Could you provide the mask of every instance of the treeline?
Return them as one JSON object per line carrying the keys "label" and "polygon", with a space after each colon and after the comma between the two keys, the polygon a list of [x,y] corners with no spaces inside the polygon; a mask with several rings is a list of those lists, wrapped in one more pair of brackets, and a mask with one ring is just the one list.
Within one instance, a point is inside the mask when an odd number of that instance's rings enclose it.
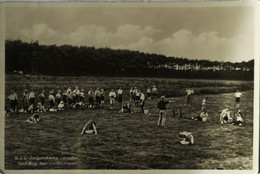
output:
{"label": "treeline", "polygon": [[[5,63],[5,69],[7,74],[11,74],[15,70],[21,70],[26,74],[49,75],[85,76],[122,76],[157,77],[190,78],[222,79],[243,80],[253,80],[254,70],[254,61],[235,63],[204,60],[190,60],[185,58],[167,57],[163,55],[143,53],[144,52],[125,50],[115,50],[108,48],[101,48],[97,49],[92,47],[64,45],[60,46],[52,45],[40,45],[36,42],[26,43],[19,40],[6,40],[5,47],[6,60]],[[174,64],[183,65],[188,64],[199,65],[205,67],[220,66],[225,67],[225,70],[213,71],[215,70],[199,70],[195,71],[189,70],[182,71],[168,68],[164,65],[172,65]],[[230,70],[230,67],[243,68],[247,68],[247,71],[240,71]]]}

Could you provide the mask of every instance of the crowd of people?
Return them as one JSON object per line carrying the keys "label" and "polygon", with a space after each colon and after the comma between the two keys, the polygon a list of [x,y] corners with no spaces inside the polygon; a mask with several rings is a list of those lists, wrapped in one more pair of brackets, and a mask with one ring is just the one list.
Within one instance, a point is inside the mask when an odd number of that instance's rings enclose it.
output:
{"label": "crowd of people", "polygon": [[[51,112],[56,111],[73,108],[78,109],[85,107],[90,108],[104,108],[106,94],[104,89],[100,89],[98,86],[94,91],[92,87],[85,93],[84,89],[80,89],[76,85],[73,90],[71,87],[65,88],[63,90],[59,89],[55,92],[52,88],[47,95],[45,90],[42,90],[40,94],[37,96],[33,90],[29,91],[25,88],[20,101],[18,98],[17,90],[13,89],[10,95],[6,98],[9,100],[10,106],[9,111],[16,113],[34,113],[50,111]],[[140,107],[143,114],[144,111],[145,100],[151,100],[157,97],[157,89],[155,85],[153,88],[148,87],[145,93],[136,87],[131,87],[129,91],[129,100],[124,101],[123,98],[124,92],[121,87],[117,90],[111,89],[108,94],[108,97],[110,105],[110,109],[113,109],[116,102],[119,103],[122,110],[122,112],[131,112],[131,103],[133,102],[136,107]]]}
{"label": "crowd of people", "polygon": [[[18,99],[17,91],[14,88],[8,98],[10,105],[10,112],[19,113],[34,113],[26,122],[29,123],[36,123],[40,121],[39,115],[36,113],[49,111],[53,112],[71,108],[78,109],[83,107],[90,108],[98,108],[103,109],[104,107],[106,94],[104,89],[96,88],[94,91],[92,87],[85,93],[84,89],[80,89],[77,85],[73,89],[69,87],[62,90],[58,89],[56,93],[53,89],[49,91],[47,96],[45,90],[42,90],[40,94],[37,96],[33,90],[29,91],[26,88],[23,92],[21,100]],[[108,93],[108,97],[110,105],[110,109],[114,109],[115,104],[118,103],[119,109],[120,107],[119,113],[133,113],[132,102],[136,108],[140,106],[142,113],[148,114],[144,107],[146,100],[152,100],[157,98],[158,91],[155,85],[152,88],[148,87],[144,93],[136,87],[131,87],[129,91],[129,99],[125,100],[125,91],[121,87],[117,90],[111,89]],[[235,107],[237,111],[232,118],[229,106],[223,109],[220,115],[220,124],[230,123],[237,125],[243,125],[245,122],[245,118],[240,108],[240,99],[243,94],[237,90],[234,95],[235,99]],[[171,100],[167,101],[164,96],[161,96],[159,102],[156,104],[159,111],[159,116],[157,124],[159,126],[165,127],[165,124],[167,116],[167,104],[175,102]],[[208,97],[204,97],[201,104],[201,108],[198,115],[190,117],[191,119],[201,121],[210,121],[208,111],[207,113],[208,102],[207,104]],[[83,128],[81,134],[97,133],[96,123],[94,120],[90,120]],[[186,89],[186,99],[184,105],[188,107],[191,106],[192,96],[194,94],[194,90],[190,89]],[[188,140],[192,144],[194,144],[194,139],[191,133],[185,132],[179,135],[182,137],[185,136],[181,143],[185,144]]]}

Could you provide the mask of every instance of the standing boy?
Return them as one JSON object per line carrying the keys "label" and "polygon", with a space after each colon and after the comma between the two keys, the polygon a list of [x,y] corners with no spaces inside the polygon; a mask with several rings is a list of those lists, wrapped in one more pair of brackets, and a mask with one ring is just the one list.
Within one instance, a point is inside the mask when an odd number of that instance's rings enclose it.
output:
{"label": "standing boy", "polygon": [[174,101],[167,101],[165,100],[165,96],[161,96],[161,100],[158,102],[159,116],[158,122],[158,126],[165,126],[166,116],[166,112],[167,114],[166,109],[166,105],[173,102]]}

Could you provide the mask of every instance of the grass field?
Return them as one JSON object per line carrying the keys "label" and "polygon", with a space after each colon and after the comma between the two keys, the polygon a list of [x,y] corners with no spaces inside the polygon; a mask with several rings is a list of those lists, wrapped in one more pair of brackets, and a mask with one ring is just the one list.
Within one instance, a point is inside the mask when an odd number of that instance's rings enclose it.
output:
{"label": "grass field", "polygon": [[[42,89],[59,88],[77,85],[86,88],[100,86],[107,90],[121,86],[126,90],[131,86],[139,86],[141,89],[148,85],[157,84],[160,94],[173,92],[174,103],[168,105],[168,114],[166,128],[157,127],[158,111],[156,106],[159,99],[152,101],[146,101],[146,108],[150,110],[151,115],[143,115],[140,108],[135,108],[135,114],[119,114],[119,104],[114,110],[110,110],[107,101],[104,109],[92,109],[70,110],[53,113],[41,113],[42,122],[35,124],[27,124],[23,122],[31,115],[27,114],[13,115],[5,118],[5,169],[125,169],[252,169],[253,155],[253,82],[223,81],[202,81],[163,79],[101,78],[95,80],[90,78],[60,77],[25,77],[21,82],[20,77],[6,76],[6,90],[15,87],[21,92],[24,88],[35,90],[37,94]],[[240,89],[242,85],[245,89],[241,102],[242,111],[246,112],[246,126],[236,126],[229,124],[222,125],[218,122],[220,112],[227,103],[234,112],[234,98],[233,93],[222,93],[220,89],[224,91]],[[172,118],[172,108],[183,106],[186,96],[180,95],[186,87],[193,87],[197,93],[192,99],[192,107],[183,107],[183,119]],[[214,92],[207,94],[209,99],[207,108],[210,118],[210,122],[191,121],[190,116],[196,116],[201,106],[201,102],[205,95],[201,91],[206,89]],[[91,117],[97,122],[98,135],[80,135],[81,129]],[[192,132],[195,139],[195,145],[183,146],[179,143],[178,133],[185,130]],[[56,157],[46,161],[45,157]]]}

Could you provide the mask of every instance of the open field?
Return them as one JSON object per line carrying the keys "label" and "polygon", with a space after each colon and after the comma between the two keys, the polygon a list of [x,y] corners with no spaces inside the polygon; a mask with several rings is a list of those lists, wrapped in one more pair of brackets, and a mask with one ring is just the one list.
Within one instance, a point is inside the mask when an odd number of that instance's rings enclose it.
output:
{"label": "open field", "polygon": [[[157,105],[158,99],[151,101],[146,101],[146,108],[150,110],[151,115],[143,115],[140,108],[135,108],[135,114],[119,114],[119,105],[113,110],[109,110],[109,105],[107,100],[104,109],[92,109],[70,110],[53,113],[41,113],[42,122],[35,124],[29,124],[23,123],[31,114],[12,115],[5,118],[5,163],[6,169],[43,169],[47,168],[60,169],[252,169],[253,155],[253,82],[225,81],[200,81],[168,79],[101,78],[51,77],[34,77],[6,76],[6,94],[10,94],[8,89],[15,87],[21,93],[24,88],[35,90],[37,96],[42,89],[60,88],[78,85],[86,90],[90,87],[100,86],[108,92],[111,88],[122,86],[125,90],[132,86],[143,88],[155,84],[158,88],[160,95],[165,93],[172,96],[175,103],[168,104],[168,117],[166,123],[167,128],[156,127],[158,112]],[[234,112],[234,98],[233,93],[237,89],[245,90],[241,102],[241,110],[246,113],[246,126],[236,126],[228,124],[222,125],[218,122],[220,112],[227,103]],[[194,87],[196,95],[192,96],[192,107],[183,107],[183,119],[172,118],[172,108],[183,106],[185,99],[184,88]],[[208,91],[208,111],[210,118],[210,122],[191,121],[190,116],[196,116],[201,106],[201,101]],[[183,130],[191,131],[195,139],[195,145],[183,146],[179,144],[178,133]],[[97,123],[98,135],[80,135],[81,129],[90,118],[94,119]],[[76,160],[38,160],[30,157],[75,157]],[[33,163],[21,164],[25,161],[20,157],[27,157],[27,162],[31,161]],[[125,98],[129,97],[127,92]],[[44,162],[48,163],[47,167]]]}

